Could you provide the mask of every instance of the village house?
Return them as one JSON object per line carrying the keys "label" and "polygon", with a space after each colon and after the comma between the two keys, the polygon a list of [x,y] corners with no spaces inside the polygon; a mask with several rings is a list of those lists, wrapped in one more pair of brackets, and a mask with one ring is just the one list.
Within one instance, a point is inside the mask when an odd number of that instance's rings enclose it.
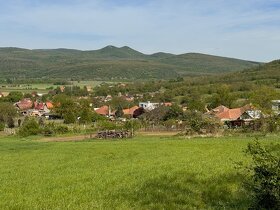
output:
{"label": "village house", "polygon": [[42,116],[43,114],[50,113],[51,109],[53,108],[53,104],[50,102],[42,103],[44,102],[38,102],[36,101],[33,103],[32,99],[26,98],[14,104],[14,105],[19,111],[22,115],[27,116],[32,116],[36,117],[38,116]]}
{"label": "village house", "polygon": [[18,110],[23,111],[30,109],[33,107],[33,101],[31,99],[27,98],[26,98],[24,99],[23,99],[18,102],[14,104],[17,109],[18,107]]}
{"label": "village house", "polygon": [[59,88],[62,93],[65,91],[65,86],[60,86]]}
{"label": "village house", "polygon": [[120,83],[119,82],[118,87],[126,87],[127,85],[128,84]]}
{"label": "village house", "polygon": [[97,114],[108,117],[112,117],[115,116],[115,111],[112,111],[110,106],[104,105],[106,106],[99,107],[101,108],[96,108],[94,109]]}
{"label": "village house", "polygon": [[104,102],[108,102],[112,100],[114,98],[110,95],[107,95],[104,100]]}
{"label": "village house", "polygon": [[159,107],[160,106],[165,106],[169,107],[173,105],[172,104],[171,102],[159,103],[152,103],[149,101],[147,102],[141,102],[139,103],[139,107],[141,107],[145,110],[147,111],[151,111]]}
{"label": "village house", "polygon": [[39,111],[39,112],[43,114],[44,113],[50,113],[50,109],[54,108],[53,107],[52,103],[50,102],[45,103],[41,102],[40,103],[36,102],[34,102],[34,109]]}
{"label": "village house", "polygon": [[87,93],[88,92],[92,92],[92,87],[90,86],[86,86]]}
{"label": "village house", "polygon": [[139,103],[139,107],[142,107],[144,110],[151,111],[155,109],[161,105],[158,103],[152,103],[149,101],[147,102],[141,102]]}
{"label": "village house", "polygon": [[143,114],[145,112],[144,108],[138,106],[134,106],[132,107],[127,109],[123,109],[124,116],[131,118],[136,118]]}
{"label": "village house", "polygon": [[222,122],[226,125],[230,127],[238,127],[246,125],[250,125],[253,121],[261,118],[262,114],[260,110],[256,110],[251,105],[247,105],[239,108],[230,109],[224,106],[220,106],[215,108],[205,114],[207,114],[212,115],[216,117]]}
{"label": "village house", "polygon": [[279,115],[280,113],[280,100],[273,100],[272,103],[272,110],[275,114]]}

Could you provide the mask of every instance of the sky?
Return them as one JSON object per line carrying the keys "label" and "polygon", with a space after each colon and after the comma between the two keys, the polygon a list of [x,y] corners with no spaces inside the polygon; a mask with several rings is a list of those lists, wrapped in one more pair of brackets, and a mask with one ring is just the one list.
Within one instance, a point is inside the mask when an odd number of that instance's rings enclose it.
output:
{"label": "sky", "polygon": [[149,55],[156,52],[166,52],[178,54],[192,52],[203,53],[250,60],[266,62],[280,58],[280,0],[0,0],[0,47],[19,47],[31,49],[69,48],[73,49],[90,50],[99,49],[109,45],[120,46],[128,46]]}

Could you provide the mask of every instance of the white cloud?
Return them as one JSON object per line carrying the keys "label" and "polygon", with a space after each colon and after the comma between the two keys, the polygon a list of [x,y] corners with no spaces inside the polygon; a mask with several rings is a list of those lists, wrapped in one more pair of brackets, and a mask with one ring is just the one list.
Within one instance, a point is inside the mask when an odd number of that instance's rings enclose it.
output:
{"label": "white cloud", "polygon": [[280,34],[280,6],[277,0],[249,0],[245,1],[239,0],[196,0],[175,0],[127,1],[121,0],[104,2],[100,0],[47,1],[43,4],[38,1],[29,1],[17,0],[12,3],[5,3],[0,1],[0,5],[5,12],[0,13],[0,38],[0,46],[16,46],[32,48],[54,48],[61,47],[85,49],[91,49],[100,48],[110,44],[119,46],[128,45],[146,53],[152,53],[158,51],[164,51],[176,53],[193,52],[201,52],[253,60],[266,61],[279,58],[278,50],[280,46],[279,38]]}

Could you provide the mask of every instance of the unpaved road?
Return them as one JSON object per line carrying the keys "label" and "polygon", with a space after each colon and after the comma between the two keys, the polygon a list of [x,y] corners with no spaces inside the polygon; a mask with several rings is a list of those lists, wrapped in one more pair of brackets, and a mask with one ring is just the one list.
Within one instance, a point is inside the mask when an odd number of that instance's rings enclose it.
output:
{"label": "unpaved road", "polygon": [[82,141],[86,140],[91,139],[95,136],[93,135],[91,136],[88,134],[84,135],[73,136],[57,137],[46,137],[39,140],[41,142],[65,142],[78,141]]}
{"label": "unpaved road", "polygon": [[[45,137],[38,140],[38,141],[43,142],[66,142],[83,141],[87,140],[92,139],[94,138],[95,134],[83,134],[85,135],[70,136],[52,137]],[[179,133],[177,132],[137,132],[137,135],[142,136],[157,136],[170,137],[175,135]]]}

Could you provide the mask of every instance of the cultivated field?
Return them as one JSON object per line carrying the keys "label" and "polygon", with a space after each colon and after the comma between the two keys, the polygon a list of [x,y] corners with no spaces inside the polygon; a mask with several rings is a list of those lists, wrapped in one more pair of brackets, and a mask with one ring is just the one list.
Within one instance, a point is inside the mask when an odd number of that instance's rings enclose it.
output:
{"label": "cultivated field", "polygon": [[[75,142],[42,142],[36,137],[25,139],[18,139],[14,137],[0,137],[0,209],[246,209],[250,201],[246,192],[242,190],[241,184],[242,176],[238,176],[235,167],[235,162],[248,160],[243,151],[253,138],[243,138],[239,137],[212,139],[211,138],[186,140],[175,137],[146,136],[124,141],[103,141],[91,140]],[[260,141],[264,144],[268,144],[272,142],[279,142],[279,137],[269,137]]]}

